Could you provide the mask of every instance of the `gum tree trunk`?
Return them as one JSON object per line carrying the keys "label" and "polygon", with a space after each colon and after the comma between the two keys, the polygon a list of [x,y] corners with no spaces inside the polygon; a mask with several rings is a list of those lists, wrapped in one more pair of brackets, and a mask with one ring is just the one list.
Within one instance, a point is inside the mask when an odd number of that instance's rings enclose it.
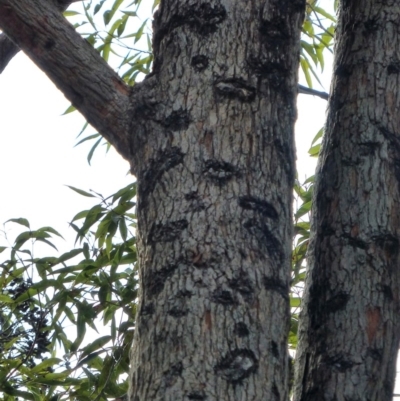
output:
{"label": "gum tree trunk", "polygon": [[292,192],[294,176],[294,154],[293,133],[296,116],[297,75],[299,56],[299,38],[305,3],[301,0],[162,0],[154,22],[154,72],[143,82],[129,88],[89,44],[80,37],[62,16],[54,3],[47,0],[0,0],[0,27],[11,41],[30,56],[96,129],[131,163],[132,171],[138,178],[138,215],[140,298],[132,356],[131,387],[129,397],[131,401],[179,401],[183,400],[232,401],[286,401],[288,397],[288,369],[287,338],[289,319],[289,288],[292,230]]}
{"label": "gum tree trunk", "polygon": [[325,136],[318,169],[312,228],[313,234],[309,252],[309,270],[301,319],[296,378],[295,401],[361,400],[378,401],[391,400],[395,375],[395,365],[400,333],[399,316],[400,154],[400,64],[399,57],[400,35],[399,27],[400,7],[398,1],[368,0],[361,2],[354,0],[342,0],[340,7],[333,83]]}
{"label": "gum tree trunk", "polygon": [[304,6],[303,0],[210,1],[163,0],[154,18],[154,73],[146,82],[154,93],[153,101],[133,113],[142,128],[134,143],[139,186],[138,207],[140,277],[141,292],[135,338],[133,346],[130,401],[217,400],[288,400],[287,336],[289,317],[289,291],[292,221],[292,187],[294,176],[293,126],[296,116],[297,75],[299,52],[299,36]]}

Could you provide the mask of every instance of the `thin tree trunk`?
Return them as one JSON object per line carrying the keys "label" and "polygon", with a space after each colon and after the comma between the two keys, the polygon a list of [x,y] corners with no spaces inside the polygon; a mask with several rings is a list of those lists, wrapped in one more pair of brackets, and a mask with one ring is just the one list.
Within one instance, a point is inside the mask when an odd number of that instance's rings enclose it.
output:
{"label": "thin tree trunk", "polygon": [[136,332],[132,353],[132,383],[130,401],[219,400],[288,400],[287,336],[289,317],[289,281],[291,248],[292,190],[294,175],[293,127],[296,116],[297,77],[300,28],[304,10],[304,0],[205,1],[163,0],[155,17],[154,28],[154,74],[145,81],[154,95],[152,102],[134,111],[134,117],[142,128],[135,136],[134,165],[138,166],[139,199],[138,206],[140,276],[141,291]]}
{"label": "thin tree trunk", "polygon": [[340,5],[334,73],[326,131],[318,169],[312,224],[312,238],[309,251],[309,270],[301,319],[296,375],[295,401],[366,401],[391,401],[395,375],[395,365],[400,336],[399,313],[400,157],[400,32],[399,28],[400,4],[396,1],[370,0],[343,0]]}

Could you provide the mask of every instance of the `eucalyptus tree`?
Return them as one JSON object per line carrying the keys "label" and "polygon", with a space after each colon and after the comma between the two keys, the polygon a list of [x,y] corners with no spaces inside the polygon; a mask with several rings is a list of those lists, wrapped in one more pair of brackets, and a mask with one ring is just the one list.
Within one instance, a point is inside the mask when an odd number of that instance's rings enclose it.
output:
{"label": "eucalyptus tree", "polygon": [[129,87],[65,19],[55,3],[44,0],[9,1],[0,0],[0,25],[6,35],[36,63],[85,117],[128,161],[138,181],[138,240],[140,295],[132,354],[130,399],[145,400],[271,398],[284,399],[288,398],[288,370],[287,337],[289,322],[289,290],[292,231],[292,190],[295,177],[293,131],[296,116],[297,74],[299,63],[299,40],[305,5],[304,1],[162,1],[153,18],[153,69],[143,82]]}
{"label": "eucalyptus tree", "polygon": [[[0,0],[0,27],[4,32],[0,66],[1,70],[20,48],[42,69],[89,122],[128,161],[138,181],[137,234],[140,287],[131,360],[129,399],[133,401],[154,400],[252,400],[265,399],[287,400],[289,396],[288,331],[297,332],[290,323],[290,278],[292,262],[292,190],[295,180],[293,132],[296,115],[296,94],[310,91],[297,85],[300,50],[302,68],[310,84],[310,64],[305,61],[305,53],[315,62],[323,63],[322,49],[329,42],[332,32],[321,25],[322,39],[317,43],[298,42],[304,17],[303,32],[314,38],[308,16],[311,11],[330,16],[313,1],[293,0],[235,0],[162,0],[154,16],[152,49],[154,59],[152,70],[140,84],[128,75],[118,76],[106,62],[114,33],[124,31],[127,18],[115,23],[98,52],[92,47],[93,37],[85,41],[61,15],[69,2],[42,0]],[[394,3],[369,0],[367,8],[351,0],[342,2],[337,37],[337,52],[325,141],[317,181],[310,258],[310,270],[302,319],[295,389],[297,400],[371,399],[384,400],[392,397],[395,353],[398,342],[398,299],[396,263],[398,258],[397,199],[397,80],[398,72],[396,19],[400,10]],[[100,256],[114,269],[132,243],[113,249],[112,240],[118,225],[125,240],[126,231],[120,218],[133,204],[125,202],[137,193],[132,185],[113,196],[122,202],[108,213],[101,207],[76,216],[74,220],[86,217],[83,228],[76,227],[79,236],[86,234],[95,220],[103,217],[96,234],[103,251]],[[303,232],[303,240],[293,257],[297,280],[307,246],[307,225],[297,224],[296,233]],[[98,356],[85,347],[79,367]],[[98,383],[112,374],[104,369],[98,378],[88,373],[89,380]],[[294,187],[308,205],[312,191]],[[56,261],[42,262],[42,275]],[[33,233],[39,239],[50,230],[46,228]],[[85,269],[93,267],[93,261],[86,255]],[[81,319],[91,314],[82,305]],[[110,9],[104,16],[108,22],[115,11]],[[56,260],[62,263],[75,252]],[[327,93],[310,92],[326,99]],[[102,346],[107,339],[102,338],[95,346]],[[128,292],[135,294],[132,284]]]}

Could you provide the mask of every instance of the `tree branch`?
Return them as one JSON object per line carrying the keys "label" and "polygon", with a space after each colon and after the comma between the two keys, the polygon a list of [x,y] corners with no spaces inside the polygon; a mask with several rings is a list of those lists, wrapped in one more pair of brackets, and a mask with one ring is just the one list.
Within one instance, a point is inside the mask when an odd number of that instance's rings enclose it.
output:
{"label": "tree branch", "polygon": [[[15,55],[20,51],[19,47],[12,42],[3,32],[0,36],[0,75],[4,70],[8,64]],[[57,8],[62,12],[66,10],[72,2],[77,2],[82,0],[53,0],[55,3]]]}
{"label": "tree branch", "polygon": [[[129,107],[131,90],[88,43],[80,36],[68,22],[54,3],[47,0],[0,0],[0,27],[7,36],[35,62],[84,116],[90,124],[114,146],[124,158],[131,160],[129,141]],[[65,0],[64,4],[70,3]]]}
{"label": "tree branch", "polygon": [[329,94],[325,92],[315,90],[304,86],[299,84],[298,87],[298,93],[303,94],[305,94],[317,96],[325,100],[328,100],[329,98]]}
{"label": "tree branch", "polygon": [[2,73],[5,68],[11,60],[20,50],[4,33],[0,35],[0,74]]}

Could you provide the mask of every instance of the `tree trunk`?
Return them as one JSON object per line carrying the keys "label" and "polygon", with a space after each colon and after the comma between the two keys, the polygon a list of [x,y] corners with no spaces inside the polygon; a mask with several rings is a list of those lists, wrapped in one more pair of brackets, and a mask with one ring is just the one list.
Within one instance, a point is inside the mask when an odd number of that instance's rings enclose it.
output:
{"label": "tree trunk", "polygon": [[134,118],[140,128],[134,136],[134,165],[138,167],[138,211],[140,276],[141,293],[133,348],[130,401],[219,400],[288,400],[287,336],[289,319],[289,289],[292,223],[292,187],[294,176],[293,126],[296,116],[297,77],[300,28],[304,10],[304,0],[207,1],[163,0],[155,16],[154,27],[154,72],[145,82],[151,100],[134,111]]}
{"label": "tree trunk", "polygon": [[267,400],[286,401],[288,397],[288,371],[287,338],[289,319],[289,288],[292,230],[292,192],[294,176],[294,153],[293,134],[296,115],[297,78],[300,30],[305,4],[303,0],[162,0],[154,22],[154,72],[143,82],[129,89],[61,15],[54,5],[46,0],[0,0],[0,26],[11,40],[37,63],[90,122],[131,162],[132,170],[138,177],[138,214],[140,298],[132,359],[130,401],[225,400],[250,401]]}
{"label": "tree trunk", "polygon": [[309,250],[309,269],[301,318],[296,377],[295,400],[307,401],[340,400],[378,401],[391,400],[395,375],[395,365],[400,336],[399,313],[400,153],[400,89],[399,32],[400,4],[395,1],[370,0],[360,1],[343,0],[340,5],[333,84],[325,136],[317,174],[312,225],[312,239]]}

